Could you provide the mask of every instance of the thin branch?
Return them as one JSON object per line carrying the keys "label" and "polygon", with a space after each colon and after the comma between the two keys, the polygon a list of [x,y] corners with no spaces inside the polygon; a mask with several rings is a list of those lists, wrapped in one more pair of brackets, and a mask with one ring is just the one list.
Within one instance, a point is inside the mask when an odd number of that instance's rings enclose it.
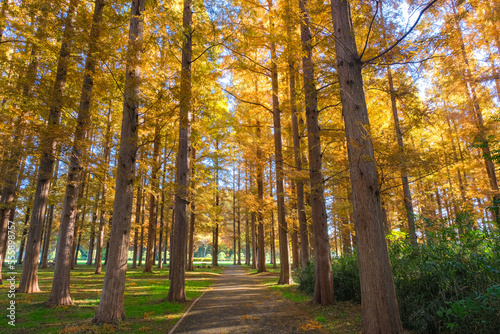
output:
{"label": "thin branch", "polygon": [[375,19],[378,13],[379,8],[379,4],[380,0],[377,0],[376,3],[376,10],[374,14],[370,23],[368,32],[366,38],[364,46],[362,52],[359,57],[360,60],[363,56],[366,50],[371,32]]}
{"label": "thin branch", "polygon": [[420,21],[423,15],[431,6],[439,0],[433,0],[423,8],[419,14],[419,15],[411,28],[396,41],[395,43],[379,54],[365,61],[361,60],[363,64],[367,64],[372,62],[377,59],[383,56],[389,52],[393,49],[407,37],[414,29]]}
{"label": "thin branch", "polygon": [[264,69],[269,72],[271,71],[270,69],[264,66],[258,62],[247,56],[239,52],[234,50],[228,46],[226,45],[223,46],[228,49],[230,51],[237,54],[238,55],[247,59],[254,63],[256,65]]}
{"label": "thin branch", "polygon": [[221,89],[235,98],[240,101],[244,103],[245,103],[262,107],[272,113],[274,111],[268,107],[260,103],[249,101],[244,100],[240,98],[231,92],[227,90],[222,87],[221,88]]}
{"label": "thin branch", "polygon": [[318,92],[326,88],[335,84],[339,83],[339,81],[335,81],[335,82],[330,83],[321,87],[317,89],[317,93]]}
{"label": "thin branch", "polygon": [[190,62],[193,63],[197,60],[207,52],[214,47],[221,45],[231,37],[237,30],[235,29],[233,32],[226,37],[220,42],[210,46],[207,48],[198,56],[193,60]]}
{"label": "thin branch", "polygon": [[432,59],[437,58],[444,58],[449,57],[445,55],[443,56],[431,56],[418,60],[413,61],[397,62],[383,63],[379,63],[380,66],[400,65],[413,64],[419,64]]}
{"label": "thin branch", "polygon": [[108,62],[103,62],[106,67],[111,75],[116,85],[122,96],[124,96],[124,92],[122,90],[113,73],[107,63]]}
{"label": "thin branch", "polygon": [[342,103],[340,102],[332,105],[329,105],[324,107],[319,110],[318,109],[318,113],[322,112],[324,110],[332,107],[336,107],[340,105]]}

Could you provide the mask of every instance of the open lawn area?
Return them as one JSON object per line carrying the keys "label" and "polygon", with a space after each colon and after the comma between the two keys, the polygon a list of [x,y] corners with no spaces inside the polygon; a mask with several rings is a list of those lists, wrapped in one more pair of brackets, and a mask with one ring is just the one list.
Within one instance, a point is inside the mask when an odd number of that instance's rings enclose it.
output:
{"label": "open lawn area", "polygon": [[[46,305],[52,284],[53,268],[39,270],[39,285],[42,292],[33,294],[16,294],[16,311],[15,328],[8,324],[7,314],[4,306],[9,305],[8,288],[5,284],[0,287],[0,304],[3,310],[0,325],[0,333],[120,333],[164,333],[175,324],[194,299],[201,295],[212,283],[222,270],[221,268],[196,268],[195,272],[186,272],[186,290],[188,302],[184,303],[168,303],[166,299],[170,283],[168,269],[155,269],[153,274],[142,272],[143,268],[127,270],[127,277],[125,299],[126,319],[116,328],[110,325],[100,326],[95,326],[91,322],[99,302],[104,275],[95,275],[93,266],[79,265],[71,272],[71,295],[75,306],[67,307],[50,307]],[[19,280],[22,268],[18,265],[15,270],[18,274],[16,279]]]}

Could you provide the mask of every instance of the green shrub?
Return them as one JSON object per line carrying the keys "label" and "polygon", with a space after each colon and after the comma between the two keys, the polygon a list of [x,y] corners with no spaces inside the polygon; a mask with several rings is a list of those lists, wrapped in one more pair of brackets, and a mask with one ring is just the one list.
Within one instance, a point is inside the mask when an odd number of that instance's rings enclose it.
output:
{"label": "green shrub", "polygon": [[309,261],[306,267],[306,268],[300,270],[298,276],[299,290],[311,294],[314,292],[315,278],[315,266],[313,261]]}
{"label": "green shrub", "polygon": [[[413,248],[408,239],[392,240],[389,251],[401,318],[405,328],[415,333],[500,333],[500,236],[498,231],[487,235],[473,228],[474,218],[463,212],[451,227],[442,228],[436,232],[427,232],[426,243]],[[335,297],[338,301],[347,300],[360,303],[361,298],[359,282],[359,275],[356,254],[334,259],[332,263]],[[299,273],[300,290],[313,294],[314,289],[314,265],[311,261],[307,268]],[[429,231],[436,222],[428,221]],[[439,226],[446,226],[446,222],[440,222]]]}
{"label": "green shrub", "polygon": [[359,272],[356,255],[348,255],[334,259],[332,265],[335,299],[339,301],[352,301],[357,303],[361,303],[361,293],[359,277]]}
{"label": "green shrub", "polygon": [[438,316],[442,319],[446,329],[455,333],[500,333],[500,285],[494,285],[487,289],[485,293],[457,301],[447,303],[447,308],[442,307],[437,312]]}

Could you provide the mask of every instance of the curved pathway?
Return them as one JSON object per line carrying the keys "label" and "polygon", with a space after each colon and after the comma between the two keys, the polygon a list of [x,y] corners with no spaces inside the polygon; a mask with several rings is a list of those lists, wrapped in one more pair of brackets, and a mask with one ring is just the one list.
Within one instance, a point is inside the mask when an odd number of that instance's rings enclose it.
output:
{"label": "curved pathway", "polygon": [[262,277],[249,274],[243,266],[227,266],[220,277],[216,280],[210,289],[201,297],[187,314],[182,318],[180,323],[173,333],[201,333],[206,334],[237,333],[326,333],[312,325],[311,319],[289,301],[281,300],[264,285]]}

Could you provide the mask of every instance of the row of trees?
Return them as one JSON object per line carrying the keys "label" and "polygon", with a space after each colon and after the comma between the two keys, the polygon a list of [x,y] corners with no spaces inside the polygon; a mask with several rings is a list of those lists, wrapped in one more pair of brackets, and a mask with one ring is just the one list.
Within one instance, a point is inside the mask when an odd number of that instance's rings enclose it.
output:
{"label": "row of trees", "polygon": [[363,331],[402,332],[385,238],[394,228],[406,232],[415,247],[426,240],[428,231],[453,224],[453,217],[466,209],[478,213],[477,227],[487,232],[498,224],[498,190],[494,162],[498,149],[494,138],[500,94],[498,72],[498,8],[487,1],[400,3],[396,1],[353,2],[334,0],[329,4],[305,1],[202,3],[192,1],[147,3],[143,0],[110,3],[98,0],[91,7],[77,0],[13,2],[2,1],[0,54],[2,90],[0,256],[5,259],[8,220],[24,221],[18,232],[24,260],[19,293],[38,292],[38,263],[45,267],[51,246],[58,243],[50,305],[70,305],[70,271],[82,240],[88,240],[88,265],[95,259],[96,273],[101,273],[103,252],[107,263],[102,295],[94,323],[118,322],[125,317],[123,302],[127,262],[132,248],[134,267],[141,264],[145,252],[144,271],[152,272],[156,257],[161,268],[170,248],[170,301],[185,301],[184,272],[192,269],[196,239],[212,236],[213,265],[217,265],[219,240],[231,238],[235,264],[241,262],[241,243],[245,244],[245,263],[265,272],[266,243],[274,265],[279,255],[280,284],[293,283],[291,267],[305,267],[312,258],[316,267],[314,302],[326,305],[335,302],[330,250],[345,253],[357,248],[362,286]]}

